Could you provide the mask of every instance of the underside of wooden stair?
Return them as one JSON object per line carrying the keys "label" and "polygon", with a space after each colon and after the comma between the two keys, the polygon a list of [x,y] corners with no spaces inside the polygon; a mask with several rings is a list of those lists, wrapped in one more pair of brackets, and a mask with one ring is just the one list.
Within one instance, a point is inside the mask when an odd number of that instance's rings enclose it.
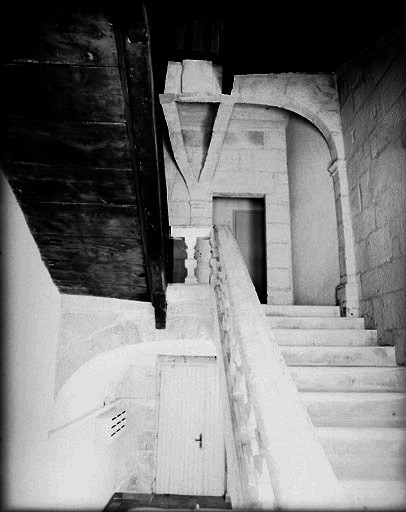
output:
{"label": "underside of wooden stair", "polygon": [[406,367],[396,366],[394,346],[378,346],[376,330],[365,330],[363,318],[339,317],[339,307],[329,306],[278,306],[264,305],[263,308],[274,337],[280,346],[285,359],[332,467],[345,489],[358,497],[367,510],[406,510]]}

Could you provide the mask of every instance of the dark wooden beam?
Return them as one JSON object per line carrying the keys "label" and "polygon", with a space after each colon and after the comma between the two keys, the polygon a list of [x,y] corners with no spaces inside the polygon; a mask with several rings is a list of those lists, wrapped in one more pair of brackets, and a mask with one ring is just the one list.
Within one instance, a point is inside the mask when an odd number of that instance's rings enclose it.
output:
{"label": "dark wooden beam", "polygon": [[164,328],[166,324],[166,291],[167,247],[169,235],[169,228],[167,208],[162,143],[158,118],[159,114],[159,103],[154,84],[154,76],[151,49],[150,32],[145,2],[137,1],[113,15],[113,22],[117,48],[117,53],[125,106],[125,113],[130,144],[130,151],[141,224],[141,231],[144,243],[148,282],[151,300],[155,310],[156,328]]}

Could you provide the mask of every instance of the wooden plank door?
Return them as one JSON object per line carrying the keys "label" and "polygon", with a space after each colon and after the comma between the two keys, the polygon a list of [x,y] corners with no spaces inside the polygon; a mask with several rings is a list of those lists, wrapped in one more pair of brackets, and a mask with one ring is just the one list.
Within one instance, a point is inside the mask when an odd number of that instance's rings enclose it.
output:
{"label": "wooden plank door", "polygon": [[160,364],[159,403],[157,434],[157,449],[155,475],[155,493],[160,494],[180,494],[222,496],[225,490],[225,462],[222,413],[220,401],[219,378],[217,364],[204,362],[209,358],[196,358],[197,362],[193,362],[193,357],[185,358],[186,362]]}

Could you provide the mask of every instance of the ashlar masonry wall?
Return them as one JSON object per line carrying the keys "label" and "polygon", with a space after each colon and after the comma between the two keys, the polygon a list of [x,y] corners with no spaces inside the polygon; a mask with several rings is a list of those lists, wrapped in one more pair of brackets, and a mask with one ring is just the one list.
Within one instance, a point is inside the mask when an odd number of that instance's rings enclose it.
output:
{"label": "ashlar masonry wall", "polygon": [[[169,138],[165,142],[165,160],[170,224],[173,236],[184,236],[188,247],[187,268],[193,256],[193,245],[197,239],[190,235],[192,231],[201,237],[208,236],[213,222],[213,197],[264,198],[266,219],[267,284],[267,302],[273,304],[293,304],[291,210],[288,179],[286,126],[293,111],[317,124],[326,141],[325,147],[327,156],[324,163],[326,179],[331,179],[327,172],[332,162],[343,157],[341,133],[336,93],[330,76],[293,74],[273,75],[249,75],[236,77],[231,95],[220,94],[219,73],[206,61],[169,62],[165,92],[160,97],[168,128]],[[348,253],[352,243],[350,230],[345,230],[348,241],[341,237],[341,278],[348,281],[351,268],[344,254],[344,244]],[[335,301],[335,288],[339,283],[335,274],[328,282],[335,282],[328,302]],[[334,218],[335,207],[333,198],[330,208]],[[317,278],[313,284],[316,295],[318,283]]]}
{"label": "ashlar masonry wall", "polygon": [[377,328],[380,344],[396,345],[398,362],[405,364],[406,360],[406,142],[405,114],[406,110],[406,30],[404,26],[366,51],[336,72],[348,173],[349,193],[356,252],[357,271],[361,297],[360,312],[365,318],[367,328]]}

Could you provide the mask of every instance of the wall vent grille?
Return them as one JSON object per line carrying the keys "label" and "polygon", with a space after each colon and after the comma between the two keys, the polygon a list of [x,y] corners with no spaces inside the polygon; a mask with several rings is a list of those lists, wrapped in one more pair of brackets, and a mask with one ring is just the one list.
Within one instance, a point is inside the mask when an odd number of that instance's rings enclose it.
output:
{"label": "wall vent grille", "polygon": [[98,442],[107,442],[118,438],[124,431],[127,425],[127,410],[123,408],[112,407],[103,412],[96,417],[96,438]]}

